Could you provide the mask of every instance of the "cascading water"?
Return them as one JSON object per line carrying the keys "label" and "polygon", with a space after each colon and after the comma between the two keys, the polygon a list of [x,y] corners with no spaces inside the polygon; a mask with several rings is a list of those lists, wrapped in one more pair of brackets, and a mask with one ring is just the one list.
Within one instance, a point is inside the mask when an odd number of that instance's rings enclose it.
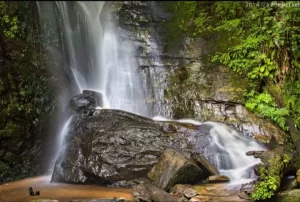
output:
{"label": "cascading water", "polygon": [[[149,117],[149,112],[148,107],[145,101],[145,93],[138,74],[138,67],[136,59],[134,56],[132,45],[129,40],[121,40],[117,30],[113,23],[109,14],[103,15],[102,11],[105,2],[96,1],[92,2],[86,1],[72,2],[58,1],[56,2],[38,2],[38,6],[42,23],[45,27],[45,33],[54,28],[53,24],[62,23],[56,27],[57,31],[56,35],[48,36],[48,40],[53,42],[49,42],[46,45],[49,50],[58,49],[62,54],[63,74],[62,81],[64,88],[61,93],[64,97],[62,103],[66,106],[71,96],[81,93],[84,90],[91,90],[101,92],[103,100],[103,108],[108,108],[119,109],[135,113]],[[64,124],[59,128],[66,128],[69,118],[62,112],[64,119]],[[58,137],[56,152],[58,154],[63,137]],[[60,47],[54,43],[58,41],[62,41]]]}
{"label": "cascading water", "polygon": [[120,109],[140,114],[146,116],[148,115],[147,105],[145,103],[145,98],[140,79],[137,72],[138,68],[137,62],[134,56],[132,46],[129,42],[121,40],[117,34],[118,32],[111,20],[110,16],[105,16],[105,23],[102,24],[101,17],[101,13],[105,2],[96,1],[92,2],[86,1],[78,2],[74,3],[59,1],[56,5],[62,17],[64,30],[65,48],[66,59],[69,58],[69,63],[73,78],[77,86],[78,91],[75,93],[80,93],[84,90],[92,90],[101,92],[104,100],[104,108],[109,108]]}
{"label": "cascading water", "polygon": [[173,120],[166,119],[162,117],[158,116],[153,118],[154,120],[161,121],[172,121],[184,123],[189,123],[195,125],[199,129],[202,127],[210,128],[209,132],[210,144],[205,150],[204,155],[221,173],[229,177],[230,181],[229,186],[241,185],[242,184],[250,181],[256,178],[256,177],[252,169],[252,167],[260,162],[260,160],[248,155],[247,157],[246,152],[251,151],[259,151],[267,149],[250,138],[228,126],[224,124],[215,122],[199,122],[191,119]]}
{"label": "cascading water", "polygon": [[[61,2],[38,2],[38,6],[41,18],[41,22],[45,25],[45,33],[49,30],[54,30],[52,34],[48,34],[52,41],[46,43],[49,50],[60,50],[55,52],[61,53],[62,62],[60,62],[65,86],[61,93],[65,98],[61,101],[66,106],[71,96],[82,92],[82,90],[94,90],[102,93],[104,103],[102,107],[107,108],[119,109],[139,114],[145,116],[150,116],[149,108],[145,100],[146,89],[144,89],[137,71],[138,67],[133,47],[129,40],[120,39],[119,32],[113,23],[109,14],[103,15],[104,2]],[[232,184],[239,184],[255,177],[251,168],[260,161],[244,154],[250,150],[262,150],[266,149],[251,139],[240,134],[236,131],[225,125],[220,123],[208,122],[203,123],[189,120],[176,120],[179,122],[184,122],[193,124],[199,126],[206,125],[211,127],[210,132],[211,143],[206,150],[204,154],[222,173],[230,177]],[[64,115],[64,124],[58,127],[62,128],[57,145],[56,152],[58,153],[62,143],[64,135],[68,129],[71,118]],[[156,116],[154,120],[160,119]]]}

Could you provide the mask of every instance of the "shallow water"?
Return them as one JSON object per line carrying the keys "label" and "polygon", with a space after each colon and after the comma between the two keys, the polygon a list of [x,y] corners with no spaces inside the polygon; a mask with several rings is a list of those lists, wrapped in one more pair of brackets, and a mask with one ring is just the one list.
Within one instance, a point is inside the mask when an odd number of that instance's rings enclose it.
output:
{"label": "shallow water", "polygon": [[229,202],[251,202],[251,200],[248,200],[242,199],[238,196],[239,192],[239,189],[232,189],[225,185],[229,184],[230,183],[207,183],[209,184],[204,184],[194,185],[193,188],[200,193],[201,196],[203,201],[210,201]]}
{"label": "shallow water", "polygon": [[[111,188],[94,185],[80,185],[57,183],[50,183],[51,176],[41,176],[37,177],[29,178],[22,180],[18,181],[10,182],[0,185],[0,201],[11,202],[24,202],[32,200],[43,199],[55,199],[61,201],[80,199],[111,199],[115,197],[118,198],[122,197],[128,200],[132,200],[131,189],[129,188]],[[40,191],[40,196],[30,196],[28,191],[29,187],[32,187],[34,192],[38,190]]]}

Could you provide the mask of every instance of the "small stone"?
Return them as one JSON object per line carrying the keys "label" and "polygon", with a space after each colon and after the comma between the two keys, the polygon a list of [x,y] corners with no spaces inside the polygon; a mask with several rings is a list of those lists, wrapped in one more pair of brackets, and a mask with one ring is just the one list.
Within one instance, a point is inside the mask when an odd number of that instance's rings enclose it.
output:
{"label": "small stone", "polygon": [[209,176],[208,178],[208,182],[212,183],[217,182],[226,182],[230,181],[229,177],[228,177],[224,175],[212,175],[214,176]]}
{"label": "small stone", "polygon": [[249,195],[252,193],[253,193],[255,186],[255,181],[253,181],[248,183],[242,184],[242,185],[240,189],[241,192],[244,192]]}
{"label": "small stone", "polygon": [[250,200],[251,199],[250,195],[245,192],[246,191],[241,191],[238,195],[241,199]]}
{"label": "small stone", "polygon": [[190,199],[189,202],[200,202],[209,201],[210,200],[209,197],[205,196],[201,196],[200,195],[196,196]]}
{"label": "small stone", "polygon": [[121,198],[117,198],[116,201],[117,202],[125,202],[126,200],[126,198],[120,197]]}
{"label": "small stone", "polygon": [[171,189],[170,193],[171,193],[175,196],[183,197],[181,196],[183,196],[189,199],[199,194],[197,191],[187,185],[178,184],[176,185]]}
{"label": "small stone", "polygon": [[138,199],[139,200],[145,201],[149,201],[150,202],[151,200],[150,196],[145,187],[143,184],[137,184],[139,185],[135,185],[133,186],[132,195]]}

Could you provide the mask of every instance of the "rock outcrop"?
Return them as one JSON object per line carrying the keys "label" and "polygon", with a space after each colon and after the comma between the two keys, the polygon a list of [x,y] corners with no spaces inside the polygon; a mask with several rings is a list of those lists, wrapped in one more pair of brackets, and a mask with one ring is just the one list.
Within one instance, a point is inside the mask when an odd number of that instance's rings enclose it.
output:
{"label": "rock outcrop", "polygon": [[97,106],[102,107],[103,107],[103,98],[101,93],[99,92],[87,90],[83,90],[83,93],[81,94],[76,95],[72,97],[69,103],[69,107],[68,109],[70,113],[79,113],[93,109],[97,107]]}
{"label": "rock outcrop", "polygon": [[177,197],[170,194],[164,190],[153,185],[150,181],[146,179],[142,179],[139,183],[133,186],[133,190],[132,195],[138,199],[139,201],[148,202],[154,201],[155,202],[181,202],[181,200]]}
{"label": "rock outcrop", "polygon": [[194,155],[193,158],[192,158],[203,171],[207,176],[219,175],[220,173],[215,166],[208,161],[203,155]]}
{"label": "rock outcrop", "polygon": [[104,109],[100,110],[94,109],[87,113],[77,114],[73,116],[68,133],[65,136],[64,144],[56,163],[52,178],[52,182],[85,183],[112,184],[117,183],[126,184],[126,182],[138,177],[142,177],[146,176],[166,148],[173,148],[187,155],[193,153],[201,151],[197,149],[195,138],[201,138],[198,130],[191,134],[187,129],[177,133],[170,133],[166,131],[166,124],[156,122],[150,119],[131,113],[119,110],[112,110]]}
{"label": "rock outcrop", "polygon": [[212,183],[219,182],[226,182],[230,181],[229,177],[228,177],[224,175],[212,175],[214,176],[209,176],[208,178],[208,182]]}
{"label": "rock outcrop", "polygon": [[277,199],[278,202],[299,202],[300,200],[300,189],[294,189],[292,190],[285,191],[283,192],[278,194]]}
{"label": "rock outcrop", "polygon": [[201,179],[205,179],[205,175],[203,171],[198,167],[196,163],[185,157],[176,151],[171,149],[168,149],[163,152],[158,161],[151,170],[148,174],[148,178],[153,181],[154,185],[158,187],[166,190],[170,190],[175,184],[180,183],[192,183],[196,181]]}
{"label": "rock outcrop", "polygon": [[247,87],[247,82],[240,76],[235,74],[226,67],[209,64],[205,59],[210,50],[209,44],[201,38],[194,39],[186,37],[180,38],[178,42],[173,44],[174,48],[166,48],[167,38],[166,22],[170,19],[170,15],[166,11],[164,2],[146,1],[124,2],[113,2],[107,3],[105,7],[108,12],[112,12],[119,28],[121,37],[125,40],[130,41],[133,45],[136,53],[137,61],[140,67],[140,72],[144,82],[144,86],[148,91],[148,101],[153,103],[153,115],[161,115],[167,118],[192,118],[202,121],[217,121],[229,124],[238,130],[262,143],[269,143],[273,140],[280,144],[286,143],[286,135],[276,126],[271,122],[258,117],[247,110],[243,105],[243,94]]}

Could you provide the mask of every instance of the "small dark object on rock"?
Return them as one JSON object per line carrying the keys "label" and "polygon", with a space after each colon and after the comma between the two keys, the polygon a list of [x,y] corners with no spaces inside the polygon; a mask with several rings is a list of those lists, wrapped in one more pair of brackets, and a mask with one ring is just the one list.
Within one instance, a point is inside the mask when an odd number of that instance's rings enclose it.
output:
{"label": "small dark object on rock", "polygon": [[29,193],[32,197],[33,196],[36,194],[33,192],[33,188],[31,186],[29,189]]}
{"label": "small dark object on rock", "polygon": [[40,195],[40,191],[36,191],[36,195]]}

